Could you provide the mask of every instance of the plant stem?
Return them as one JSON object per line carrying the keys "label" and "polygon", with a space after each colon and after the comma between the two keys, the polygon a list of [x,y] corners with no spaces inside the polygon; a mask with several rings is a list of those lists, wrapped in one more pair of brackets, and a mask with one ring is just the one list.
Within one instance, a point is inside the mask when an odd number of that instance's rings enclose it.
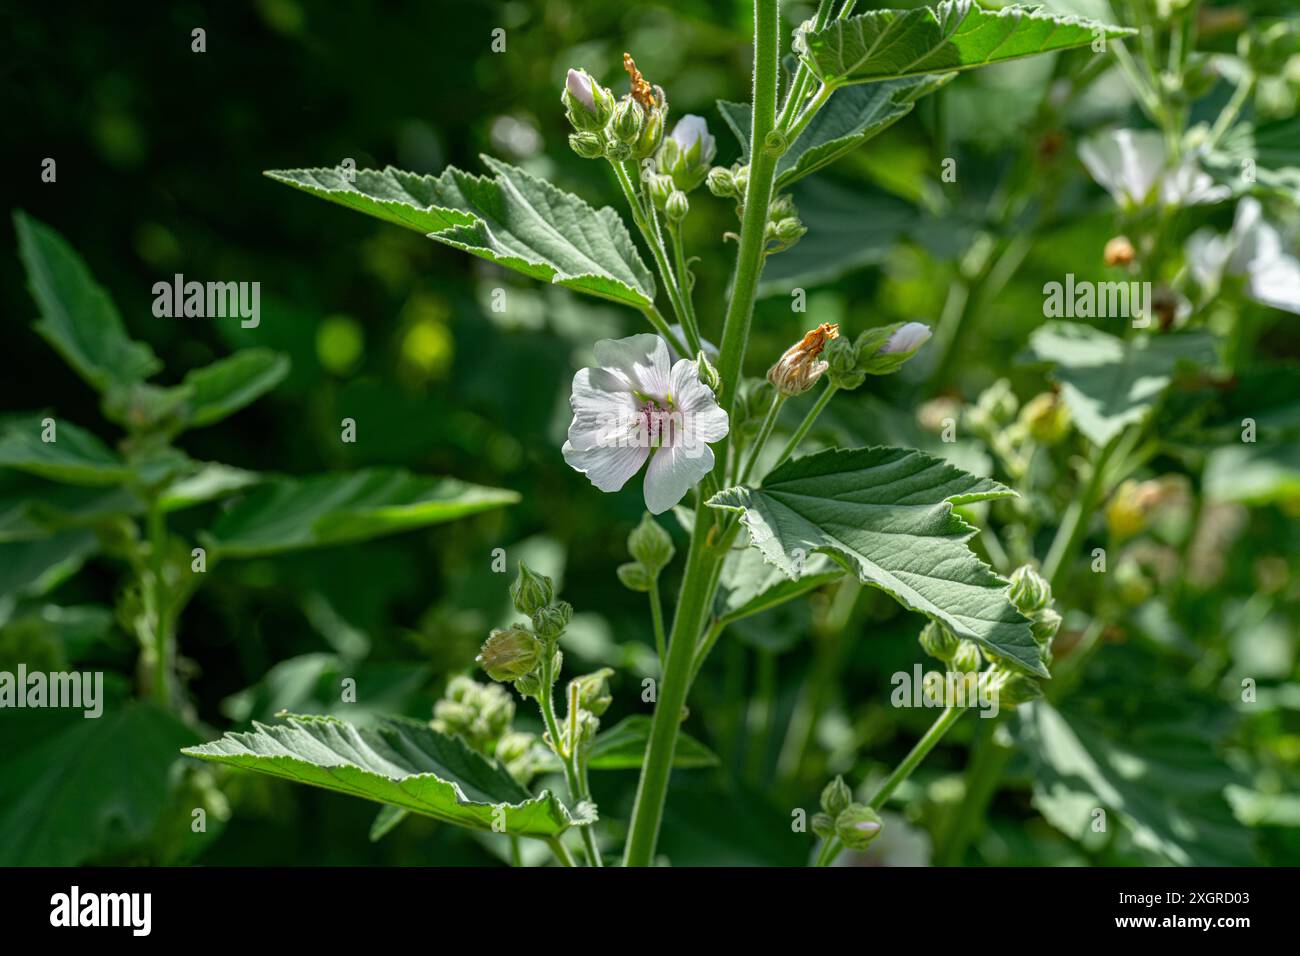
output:
{"label": "plant stem", "polygon": [[670,223],[667,228],[673,252],[676,271],[679,283],[679,294],[689,320],[689,327],[694,333],[698,342],[703,345],[693,301],[693,290],[691,286],[691,275],[685,253],[685,247],[680,223]]}
{"label": "plant stem", "polygon": [[1043,576],[1051,586],[1055,587],[1060,575],[1064,570],[1066,559],[1073,554],[1086,531],[1088,522],[1092,515],[1102,491],[1106,465],[1123,433],[1113,438],[1093,456],[1091,473],[1081,495],[1070,504],[1050,548],[1043,565]]}
{"label": "plant stem", "polygon": [[[965,708],[950,706],[943,711],[924,735],[881,785],[868,804],[874,810],[880,810],[897,788],[903,783],[956,722],[964,712]],[[838,839],[833,836],[826,841],[818,858],[817,866],[829,866],[843,849]]]}
{"label": "plant stem", "polygon": [[649,599],[653,624],[655,644],[662,674],[666,649],[666,642],[661,600],[658,584],[658,576],[651,577],[649,592]]}
{"label": "plant stem", "polygon": [[[625,866],[649,866],[654,856],[677,738],[689,685],[698,640],[711,607],[717,567],[726,551],[710,548],[708,538],[715,525],[711,510],[700,503],[696,515],[681,589],[668,644],[667,656],[632,814],[624,858]],[[737,397],[757,286],[763,263],[764,238],[778,154],[764,145],[774,126],[779,66],[779,0],[755,0],[754,89],[751,134],[751,168],[738,249],[734,283],[724,322],[718,369],[723,384],[720,404],[730,417]],[[724,438],[715,460],[726,462],[728,440]]]}
{"label": "plant stem", "polygon": [[[680,299],[677,280],[667,259],[661,235],[657,227],[657,218],[653,218],[653,205],[648,215],[635,185],[624,163],[610,160],[610,165],[623,192],[634,220],[655,261],[675,316],[686,334],[689,353],[681,352],[693,356],[699,349],[699,337],[687,315]],[[666,335],[666,327],[659,332]]]}
{"label": "plant stem", "polygon": [[824,82],[795,122],[787,129],[781,130],[786,139],[787,143],[794,143],[803,132],[816,114],[837,88]]}
{"label": "plant stem", "polygon": [[656,332],[664,338],[673,349],[677,350],[679,355],[686,355],[686,347],[682,342],[671,330],[665,319],[652,304],[642,309],[644,314]]}
{"label": "plant stem", "polygon": [[510,834],[509,842],[510,865],[513,867],[522,867],[522,862],[519,837]]}
{"label": "plant stem", "polygon": [[569,867],[576,867],[577,864],[563,843],[556,837],[551,837],[545,841],[562,866]]}
{"label": "plant stem", "polygon": [[149,590],[153,622],[153,674],[152,697],[163,707],[170,710],[172,706],[171,677],[172,640],[165,573],[166,525],[165,516],[156,499],[150,503],[147,516],[147,523],[150,546],[149,577]]}
{"label": "plant stem", "polygon": [[1216,147],[1235,122],[1242,108],[1253,93],[1257,82],[1257,77],[1253,71],[1248,71],[1236,88],[1232,97],[1216,120],[1209,137],[1206,149],[1211,150]]}
{"label": "plant stem", "polygon": [[787,443],[772,468],[774,469],[785,463],[792,455],[826,406],[839,388],[828,381],[827,385]]}
{"label": "plant stem", "polygon": [[[558,675],[553,670],[553,646],[543,649],[541,672],[541,688],[539,696],[539,706],[547,733],[551,739],[551,749],[560,760],[570,798],[575,805],[590,799],[583,785],[583,777],[578,759],[576,733],[570,733],[569,744],[573,752],[565,748],[554,706],[554,683]],[[589,865],[595,867],[603,866],[591,824],[579,827]]]}
{"label": "plant stem", "polygon": [[774,428],[786,396],[778,390],[774,390],[774,395],[768,411],[752,447],[748,458],[737,478],[737,482],[741,484],[747,481]]}

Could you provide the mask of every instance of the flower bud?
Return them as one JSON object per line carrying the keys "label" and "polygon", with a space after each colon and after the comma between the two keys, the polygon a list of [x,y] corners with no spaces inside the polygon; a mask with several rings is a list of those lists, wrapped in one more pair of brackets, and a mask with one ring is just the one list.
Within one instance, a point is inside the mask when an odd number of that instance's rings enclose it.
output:
{"label": "flower bud", "polygon": [[537,773],[537,762],[534,756],[535,734],[514,731],[504,734],[497,743],[493,754],[515,781],[525,787]]}
{"label": "flower bud", "polygon": [[629,554],[652,576],[657,575],[673,558],[675,551],[671,536],[647,513],[643,513],[642,519],[629,535],[627,543]]}
{"label": "flower bud", "polygon": [[605,154],[605,143],[603,137],[597,132],[578,132],[569,135],[568,141],[571,149],[580,157],[586,159],[599,159]]}
{"label": "flower bud", "polygon": [[619,565],[616,570],[616,574],[622,584],[630,590],[644,593],[650,590],[653,578],[646,569],[638,562],[630,562]]}
{"label": "flower bud", "polygon": [[1036,642],[1041,646],[1048,646],[1058,632],[1062,622],[1062,617],[1057,611],[1049,607],[1045,607],[1028,614],[1031,632]]}
{"label": "flower bud", "polygon": [[610,126],[610,132],[620,142],[631,147],[640,136],[645,117],[640,105],[629,97],[619,99],[614,109]]}
{"label": "flower bud", "polygon": [[689,212],[689,201],[685,193],[679,190],[674,190],[669,196],[665,204],[665,215],[671,223],[679,223],[685,219]]}
{"label": "flower bud", "polygon": [[1010,577],[1010,587],[1008,596],[1015,607],[1024,614],[1039,610],[1048,606],[1052,599],[1051,586],[1031,565],[1026,564],[1016,569]]}
{"label": "flower bud", "polygon": [[877,812],[865,805],[852,804],[836,817],[835,826],[836,834],[845,847],[859,851],[866,849],[880,834],[883,824]]}
{"label": "flower bud", "polygon": [[520,627],[493,630],[482,647],[477,661],[494,681],[513,681],[532,672],[537,667],[542,650],[541,642],[529,631]]}
{"label": "flower bud", "polygon": [[716,153],[716,142],[713,136],[709,133],[706,120],[699,116],[687,114],[675,124],[671,134],[664,138],[656,156],[656,165],[660,171],[670,176],[678,190],[689,192],[697,188],[710,172],[709,167]]}
{"label": "flower bud", "polygon": [[789,217],[768,222],[765,232],[765,241],[777,243],[777,249],[768,249],[769,253],[784,250],[795,244],[807,232],[807,228],[798,217]]}
{"label": "flower bud", "polygon": [[1131,241],[1125,235],[1119,235],[1108,240],[1104,248],[1103,257],[1106,266],[1117,267],[1128,266],[1135,260],[1136,251]]}
{"label": "flower bud", "polygon": [[709,170],[705,182],[710,193],[720,198],[731,198],[737,196],[734,174],[729,168],[719,166]]}
{"label": "flower bud", "polygon": [[834,817],[824,812],[816,812],[811,819],[811,829],[816,835],[825,839],[833,835],[835,831],[835,822]]}
{"label": "flower bud", "polygon": [[561,99],[570,122],[579,132],[598,132],[606,126],[612,114],[615,100],[611,91],[603,87],[583,70],[569,69]]}
{"label": "flower bud", "polygon": [[670,197],[674,191],[674,186],[671,177],[661,174],[650,174],[645,180],[648,193],[657,208],[664,209]]}
{"label": "flower bud", "polygon": [[868,374],[880,375],[893,373],[917,352],[931,336],[930,328],[923,323],[907,322],[869,331],[858,338],[859,364]]}
{"label": "flower bud", "polygon": [[964,673],[970,673],[978,671],[982,664],[982,660],[979,648],[973,641],[961,639],[949,662],[953,670]]}
{"label": "flower bud", "polygon": [[1013,707],[1042,698],[1044,694],[1039,682],[1023,674],[1010,672],[997,688],[997,698],[999,707]]}
{"label": "flower bud", "polygon": [[1033,439],[1043,445],[1052,446],[1058,443],[1068,434],[1071,422],[1069,409],[1056,393],[1052,391],[1041,393],[1028,401],[1021,409],[1019,420]]}
{"label": "flower bud", "polygon": [[866,373],[857,368],[857,351],[855,345],[845,337],[837,336],[826,343],[823,357],[828,366],[827,376],[832,385],[842,390],[851,390],[860,386],[865,379]]}
{"label": "flower bud", "polygon": [[767,379],[782,395],[789,396],[798,395],[812,387],[828,367],[828,362],[818,359],[828,340],[836,338],[839,334],[838,325],[825,323],[806,333],[800,341],[788,349],[767,373]]}
{"label": "flower bud", "polygon": [[918,639],[923,650],[930,656],[945,662],[950,661],[958,649],[961,641],[948,627],[939,621],[931,620],[926,625],[921,632]]}
{"label": "flower bud", "polygon": [[554,604],[539,608],[532,616],[533,626],[538,636],[545,641],[554,641],[562,634],[572,618],[573,610],[572,606],[566,601],[559,601]]}
{"label": "flower bud", "polygon": [[852,791],[841,776],[837,776],[834,780],[827,784],[821,793],[820,802],[821,808],[833,818],[838,816],[849,807],[853,797]]}
{"label": "flower bud", "polygon": [[518,575],[510,591],[515,608],[519,613],[530,616],[540,608],[551,603],[554,595],[553,582],[549,577],[535,573],[520,560],[518,568]]}
{"label": "flower bud", "polygon": [[614,669],[606,667],[595,672],[574,678],[570,683],[570,694],[575,686],[579,705],[593,715],[598,717],[604,714],[612,702],[612,696],[609,691],[608,680],[614,673]]}
{"label": "flower bud", "polygon": [[604,155],[607,159],[614,162],[623,162],[631,159],[632,153],[632,149],[629,145],[622,143],[611,137],[606,140]]}
{"label": "flower bud", "polygon": [[769,205],[768,218],[773,221],[798,216],[798,211],[790,194],[782,193],[772,199]]}
{"label": "flower bud", "polygon": [[722,384],[720,374],[711,361],[707,350],[713,346],[705,340],[702,344],[703,348],[697,353],[696,361],[700,382],[716,394],[719,393]]}

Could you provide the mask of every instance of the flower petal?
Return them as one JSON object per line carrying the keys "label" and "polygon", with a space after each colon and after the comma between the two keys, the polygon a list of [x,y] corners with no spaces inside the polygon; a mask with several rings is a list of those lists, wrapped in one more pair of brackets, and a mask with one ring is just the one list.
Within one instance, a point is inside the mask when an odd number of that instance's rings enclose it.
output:
{"label": "flower petal", "polygon": [[624,376],[632,387],[650,396],[661,398],[669,393],[670,358],[666,341],[650,332],[615,340],[609,338],[595,343],[595,354],[598,365],[603,369]]}
{"label": "flower petal", "polygon": [[712,443],[720,440],[728,434],[729,424],[727,413],[719,406],[712,391],[699,380],[698,369],[694,361],[683,359],[673,365],[671,375],[671,392],[676,410],[680,412],[688,440],[698,443]]}
{"label": "flower petal", "polygon": [[643,492],[647,509],[653,514],[660,514],[668,510],[682,500],[694,484],[712,470],[714,463],[714,454],[709,446],[701,443],[692,448],[684,444],[661,447],[652,456],[645,476]]}
{"label": "flower petal", "polygon": [[649,455],[649,449],[645,444],[612,445],[600,445],[584,449],[576,447],[567,440],[561,450],[566,462],[577,471],[584,473],[599,490],[606,492],[617,492],[638,471]]}

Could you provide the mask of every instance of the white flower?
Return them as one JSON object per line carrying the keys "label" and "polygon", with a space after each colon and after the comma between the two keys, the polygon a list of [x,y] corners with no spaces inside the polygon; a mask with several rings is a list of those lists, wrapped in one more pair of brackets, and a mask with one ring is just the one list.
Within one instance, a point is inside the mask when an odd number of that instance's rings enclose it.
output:
{"label": "white flower", "polygon": [[1203,289],[1216,291],[1225,275],[1245,277],[1247,295],[1262,304],[1300,315],[1300,261],[1285,251],[1285,244],[1277,228],[1263,218],[1261,205],[1255,198],[1245,197],[1236,206],[1233,227],[1227,236],[1218,235],[1208,230],[1199,230],[1189,238],[1186,251],[1189,269]]}
{"label": "white flower", "polygon": [[1083,141],[1078,149],[1080,158],[1096,182],[1107,190],[1118,205],[1125,209],[1142,206],[1156,198],[1167,207],[1215,203],[1227,198],[1231,192],[1226,186],[1215,185],[1214,180],[1201,169],[1195,157],[1189,154],[1175,167],[1168,167],[1163,136],[1158,131],[1121,129],[1102,132]]}
{"label": "white flower", "polygon": [[728,431],[728,417],[717,403],[711,390],[700,382],[696,362],[685,358],[671,363],[667,343],[657,335],[641,334],[617,340],[601,340],[595,344],[597,367],[582,369],[574,376],[571,403],[574,415],[562,453],[567,463],[584,474],[603,492],[618,491],[649,460],[643,487],[646,507],[657,515],[676,505],[714,466],[714,455],[708,444],[723,439]]}
{"label": "white flower", "polygon": [[915,351],[931,337],[931,331],[928,325],[918,322],[908,322],[896,330],[880,350],[880,354],[910,353]]}

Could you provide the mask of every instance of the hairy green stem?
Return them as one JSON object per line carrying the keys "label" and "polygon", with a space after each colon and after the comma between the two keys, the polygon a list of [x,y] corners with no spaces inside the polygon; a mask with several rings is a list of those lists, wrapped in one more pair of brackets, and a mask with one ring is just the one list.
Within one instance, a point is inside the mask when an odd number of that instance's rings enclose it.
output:
{"label": "hairy green stem", "polygon": [[1043,565],[1043,576],[1054,588],[1066,565],[1066,559],[1072,555],[1086,532],[1088,523],[1097,505],[1102,491],[1106,466],[1121,437],[1117,435],[1094,455],[1091,464],[1091,473],[1081,495],[1070,504],[1050,548]]}
{"label": "hairy green stem", "polygon": [[562,866],[569,867],[576,867],[576,863],[572,856],[558,837],[551,837],[546,840],[546,843]]}
{"label": "hairy green stem", "polygon": [[828,381],[827,385],[808,412],[772,466],[773,470],[786,462],[793,454],[833,396],[840,389]]}
{"label": "hairy green stem", "polygon": [[[647,866],[653,861],[675,748],[699,638],[712,603],[716,567],[726,552],[710,547],[709,536],[715,526],[713,513],[701,502],[696,513],[683,581],[673,622],[662,679],[630,823],[624,861],[627,866]],[[720,405],[731,416],[736,400],[759,277],[763,264],[765,232],[779,152],[768,148],[765,141],[774,128],[779,66],[779,0],[755,0],[754,88],[751,135],[751,169],[741,229],[734,283],[724,322],[718,369],[723,385]],[[717,461],[727,462],[727,439],[717,451]]]}
{"label": "hairy green stem", "polygon": [[689,327],[702,348],[703,343],[694,306],[691,276],[685,252],[685,246],[680,223],[669,223],[667,230],[673,253],[676,271],[679,283],[679,294],[689,321]]}
{"label": "hairy green stem", "polygon": [[[899,786],[904,782],[957,721],[966,708],[949,706],[936,719],[929,729],[877,790],[868,804],[873,810],[879,811]],[[817,866],[829,866],[843,849],[837,837],[832,836],[826,842],[818,858]]]}
{"label": "hairy green stem", "polygon": [[782,406],[787,396],[775,389],[771,404],[752,447],[748,458],[737,477],[737,481],[742,484],[747,481],[773,431]]}
{"label": "hairy green stem", "polygon": [[[560,760],[564,777],[572,802],[576,805],[590,799],[583,785],[584,776],[577,751],[577,740],[576,727],[572,726],[569,738],[569,748],[565,748],[554,705],[554,682],[558,676],[553,669],[553,648],[548,647],[543,652],[542,658],[539,706],[546,730],[551,739],[551,749]],[[603,866],[591,824],[579,827],[589,865],[595,867]],[[576,718],[576,708],[570,701],[570,716]]]}
{"label": "hairy green stem", "polygon": [[651,612],[656,650],[661,670],[664,664],[666,648],[666,641],[661,599],[658,584],[658,575],[651,577],[648,594]]}

